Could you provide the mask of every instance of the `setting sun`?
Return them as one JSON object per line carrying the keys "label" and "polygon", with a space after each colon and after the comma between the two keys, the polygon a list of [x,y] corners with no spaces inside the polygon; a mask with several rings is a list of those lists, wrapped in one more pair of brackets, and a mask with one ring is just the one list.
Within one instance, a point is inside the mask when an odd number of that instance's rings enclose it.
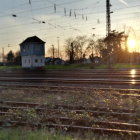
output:
{"label": "setting sun", "polygon": [[127,45],[128,43],[128,48],[130,51],[134,51],[135,48],[137,44],[135,40],[131,39],[129,41],[128,39]]}

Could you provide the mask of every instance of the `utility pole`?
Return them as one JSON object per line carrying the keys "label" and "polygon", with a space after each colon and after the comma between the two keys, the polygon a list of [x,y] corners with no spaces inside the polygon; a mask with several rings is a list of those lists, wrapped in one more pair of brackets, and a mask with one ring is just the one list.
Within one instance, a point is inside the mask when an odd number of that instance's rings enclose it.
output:
{"label": "utility pole", "polygon": [[[91,59],[92,57],[91,61],[93,62],[93,56],[94,58],[93,51],[93,45],[95,48],[95,44],[94,40],[95,34],[93,32],[93,39],[92,50]],[[94,30],[97,28],[92,28]]]}
{"label": "utility pole", "polygon": [[4,57],[4,48],[2,48],[2,54],[3,64],[5,62]]}
{"label": "utility pole", "polygon": [[106,0],[106,35],[108,36],[111,31],[111,23],[110,12],[111,14],[110,10],[111,4],[110,5],[110,0]]}
{"label": "utility pole", "polygon": [[[5,51],[3,46],[2,51],[2,62],[5,63]],[[9,43],[7,47],[9,47],[7,48],[11,47]]]}
{"label": "utility pole", "polygon": [[54,45],[52,43],[52,53],[53,57],[52,55],[53,63],[54,65],[54,54],[55,48],[54,50]]}
{"label": "utility pole", "polygon": [[110,40],[111,26],[111,18],[110,14],[112,13],[114,13],[110,11],[111,3],[110,5],[110,0],[106,0],[106,36],[108,39],[107,43],[108,55],[108,67],[111,68],[111,47]]}
{"label": "utility pole", "polygon": [[70,58],[70,63],[73,63],[74,61],[74,48],[73,43],[72,41],[71,45]]}
{"label": "utility pole", "polygon": [[58,47],[58,59],[59,57],[59,37],[57,37]]}

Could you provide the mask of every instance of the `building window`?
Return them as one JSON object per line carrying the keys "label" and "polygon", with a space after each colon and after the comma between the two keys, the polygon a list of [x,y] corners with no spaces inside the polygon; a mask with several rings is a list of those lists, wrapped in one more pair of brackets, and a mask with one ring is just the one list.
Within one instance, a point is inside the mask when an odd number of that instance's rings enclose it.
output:
{"label": "building window", "polygon": [[30,58],[28,61],[30,65]]}
{"label": "building window", "polygon": [[27,51],[26,50],[24,45],[23,48],[23,52]]}
{"label": "building window", "polygon": [[35,59],[35,63],[39,62],[37,61],[39,60]]}
{"label": "building window", "polygon": [[24,62],[26,63],[26,58]]}
{"label": "building window", "polygon": [[35,46],[35,51],[40,51],[41,49],[39,45],[37,46]]}
{"label": "building window", "polygon": [[42,64],[42,60],[41,58],[41,62]]}

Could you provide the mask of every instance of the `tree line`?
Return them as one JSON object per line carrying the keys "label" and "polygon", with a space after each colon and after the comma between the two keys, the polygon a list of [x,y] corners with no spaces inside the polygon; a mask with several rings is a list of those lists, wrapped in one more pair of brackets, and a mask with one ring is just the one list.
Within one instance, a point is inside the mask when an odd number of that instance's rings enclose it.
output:
{"label": "tree line", "polygon": [[97,38],[94,36],[90,38],[88,38],[85,36],[78,36],[74,38],[69,38],[65,41],[65,45],[64,46],[66,55],[68,58],[68,60],[70,63],[81,62],[86,58],[90,59],[91,61],[94,60],[95,57],[100,57],[102,63],[107,63],[111,64],[120,63],[139,63],[140,59],[140,53],[138,52],[129,52],[128,49],[128,43],[127,45],[129,35],[127,35],[123,32],[118,32],[114,30],[107,36],[103,38],[94,39]]}
{"label": "tree line", "polygon": [[17,65],[21,65],[21,58],[20,51],[18,51],[14,53],[13,52],[11,49],[7,54],[8,55],[4,56],[4,58],[5,56],[4,61],[6,60],[6,63],[10,65],[14,65],[12,64]]}
{"label": "tree line", "polygon": [[[73,38],[71,37],[65,40],[63,48],[65,52],[65,57],[69,63],[82,63],[85,59],[89,59],[90,61],[94,63],[94,59],[97,57],[100,58],[102,64],[103,63],[111,64],[120,63],[137,63],[137,65],[140,61],[140,53],[138,52],[129,52],[127,43],[128,39],[129,36],[127,35],[123,32],[112,31],[109,35],[103,38],[97,38],[94,34],[92,37],[82,36],[78,36]],[[8,63],[11,63],[19,65],[21,64],[21,60],[20,51],[13,53],[12,51],[8,51],[10,52],[6,55],[6,59]],[[50,53],[53,58],[54,58],[58,57],[57,52],[58,54],[58,50],[52,46],[51,46],[48,51],[47,53]],[[59,57],[61,58],[61,53],[60,51]]]}

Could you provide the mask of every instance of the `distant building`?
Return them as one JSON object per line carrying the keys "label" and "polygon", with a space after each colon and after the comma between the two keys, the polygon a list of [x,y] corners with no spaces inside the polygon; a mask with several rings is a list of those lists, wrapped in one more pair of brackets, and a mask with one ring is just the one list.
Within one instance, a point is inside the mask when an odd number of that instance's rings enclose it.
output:
{"label": "distant building", "polygon": [[45,42],[40,39],[36,36],[32,36],[34,37],[30,37],[24,40],[20,45],[21,56],[22,66],[24,68],[36,68],[45,66]]}
{"label": "distant building", "polygon": [[45,60],[45,64],[48,65],[53,65],[51,64],[58,65],[62,65],[66,64],[66,62],[60,58],[54,58],[54,59],[50,57],[46,57]]}
{"label": "distant building", "polygon": [[96,57],[86,59],[86,57],[83,61],[84,64],[89,64],[93,63],[96,64],[100,64],[101,62],[101,58],[97,56],[94,56]]}
{"label": "distant building", "polygon": [[63,60],[59,58],[54,58],[54,64],[57,65],[64,65],[66,62]]}

